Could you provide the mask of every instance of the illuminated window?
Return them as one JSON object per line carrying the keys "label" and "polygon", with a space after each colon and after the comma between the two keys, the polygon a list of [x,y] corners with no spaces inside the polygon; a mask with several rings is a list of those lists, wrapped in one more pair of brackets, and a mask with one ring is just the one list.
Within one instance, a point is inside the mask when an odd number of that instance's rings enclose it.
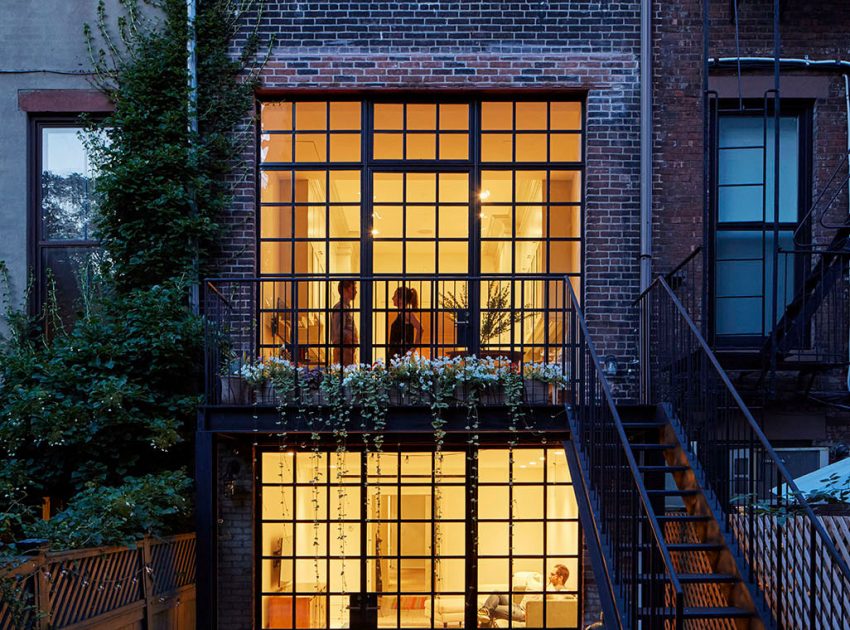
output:
{"label": "illuminated window", "polygon": [[[559,315],[567,298],[562,287],[541,277],[570,278],[578,291],[583,257],[583,104],[576,101],[487,100],[477,101],[319,101],[267,102],[261,103],[258,254],[260,276],[396,276],[375,281],[367,293],[370,303],[351,305],[359,327],[371,321],[370,348],[357,350],[360,361],[391,357],[390,328],[398,313],[393,299],[399,289],[415,293],[418,350],[423,354],[460,353],[470,344],[470,313],[479,309],[480,347],[489,351],[508,351],[518,343],[526,360],[557,360],[553,341],[564,329]],[[261,342],[266,352],[292,341],[294,329],[317,346],[306,351],[308,361],[320,364],[331,356],[320,347],[327,342],[329,328],[326,310],[338,302],[337,290],[282,282],[263,286],[262,306],[264,312]],[[275,313],[297,305],[297,324],[282,322]],[[525,314],[518,320],[510,307],[521,303]],[[467,278],[492,276],[471,287]]]}
{"label": "illuminated window", "polygon": [[[377,628],[463,626],[466,595],[472,586],[477,592],[476,610],[491,595],[501,595],[523,607],[525,627],[543,627],[578,628],[580,534],[576,501],[562,448],[481,449],[477,454],[477,486],[469,452],[447,451],[437,454],[429,451],[315,452],[305,449],[267,451],[261,454],[260,539],[260,615],[262,628],[347,628],[361,588],[377,597]],[[557,575],[544,596],[543,586],[554,571]],[[477,575],[469,570],[471,557],[477,559]],[[477,504],[477,519],[469,519]]]}

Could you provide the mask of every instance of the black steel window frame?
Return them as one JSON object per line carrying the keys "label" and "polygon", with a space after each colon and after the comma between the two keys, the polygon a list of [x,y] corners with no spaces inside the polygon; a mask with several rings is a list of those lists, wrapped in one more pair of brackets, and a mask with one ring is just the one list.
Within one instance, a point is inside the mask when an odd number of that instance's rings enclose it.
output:
{"label": "black steel window frame", "polygon": [[91,121],[101,120],[102,116],[81,112],[54,115],[42,114],[29,116],[27,145],[28,177],[27,263],[35,283],[27,307],[30,315],[39,315],[44,307],[47,289],[46,270],[43,261],[44,251],[67,249],[88,249],[93,252],[101,248],[98,239],[46,239],[42,211],[43,135],[44,130],[71,127],[83,130],[86,126],[81,120],[81,116],[88,116]]}
{"label": "black steel window frame", "polygon": [[[368,591],[368,562],[380,558],[391,558],[399,561],[420,558],[399,553],[379,556],[368,553],[370,523],[388,522],[399,526],[403,522],[430,523],[432,555],[421,558],[434,560],[436,522],[463,524],[465,534],[464,555],[439,556],[450,560],[464,559],[466,580],[462,591],[441,591],[436,589],[435,576],[431,575],[431,589],[423,591],[402,591],[399,580],[396,590],[378,593],[382,596],[420,595],[430,597],[431,628],[439,627],[434,619],[436,598],[443,596],[462,597],[475,601],[479,599],[478,560],[483,559],[508,560],[508,591],[495,593],[519,599],[525,592],[513,587],[513,559],[542,559],[544,571],[550,569],[546,561],[575,560],[577,589],[565,589],[560,593],[577,597],[579,628],[581,623],[581,606],[584,584],[582,543],[583,533],[578,514],[569,518],[548,518],[548,487],[574,488],[573,481],[561,482],[548,479],[549,457],[560,448],[557,444],[522,438],[511,450],[506,444],[484,439],[475,447],[449,438],[444,449],[446,453],[463,453],[465,465],[464,475],[459,482],[439,483],[439,486],[464,488],[464,519],[437,519],[435,508],[436,494],[431,492],[431,518],[407,519],[400,514],[394,519],[369,519],[366,513],[369,487],[395,485],[400,497],[402,487],[426,487],[434,489],[438,486],[435,463],[437,455],[433,445],[422,441],[421,436],[398,435],[390,438],[379,453],[362,444],[350,444],[346,451],[360,453],[359,480],[340,484],[334,483],[331,465],[338,446],[331,438],[322,439],[310,446],[302,444],[261,444],[255,449],[256,469],[254,532],[254,583],[261,586],[254,590],[254,611],[256,628],[263,628],[263,603],[265,597],[292,597],[314,595],[313,591],[296,591],[295,586],[296,559],[326,562],[325,573],[330,580],[330,561],[353,558],[331,554],[332,523],[360,524],[360,574],[359,593],[364,596]],[[263,454],[279,454],[287,451],[308,456],[318,453],[326,456],[324,481],[317,484],[326,491],[326,515],[325,519],[297,518],[294,511],[288,519],[265,519],[263,513],[263,488],[268,487],[289,487],[294,501],[296,487],[313,488],[311,481],[299,481],[294,463],[292,482],[282,483],[264,479]],[[542,450],[546,458],[542,465],[544,479],[536,481],[513,481],[514,458],[510,458],[506,481],[476,481],[470,462],[477,461],[476,452],[490,449],[517,452]],[[263,554],[263,524],[291,522],[293,526],[293,556],[276,556]],[[507,523],[509,535],[508,549],[501,555],[479,555],[477,526],[481,523]],[[513,554],[514,523],[538,523],[543,527],[543,556]],[[508,518],[478,519],[480,487],[507,487],[509,495]],[[293,563],[293,590],[283,592],[263,591],[263,562],[290,559]],[[297,542],[296,523],[310,525],[317,522],[325,525],[325,556],[295,554]],[[527,519],[513,516],[515,487],[541,487],[543,495],[542,517]],[[574,554],[549,554],[547,523],[570,523],[576,526],[577,548]],[[341,485],[359,491],[359,513],[355,518],[333,519],[330,513],[331,489]],[[431,453],[431,479],[421,482],[403,481],[401,455],[412,452]],[[371,454],[396,455],[396,472],[392,483],[371,483],[367,457]],[[329,610],[331,598],[357,595],[354,589],[342,593],[326,590],[322,595]],[[476,627],[477,606],[465,606],[467,627]],[[396,605],[396,627],[402,629],[401,606]],[[547,598],[543,597],[545,628]],[[319,630],[329,630],[330,624],[326,617],[326,626]]]}
{"label": "black steel window frame", "polygon": [[[717,233],[724,231],[755,231],[767,234],[773,232],[772,208],[764,208],[765,221],[729,222],[720,223],[719,218],[719,126],[721,117],[765,117],[771,120],[773,116],[769,100],[744,100],[742,110],[737,100],[719,99],[711,104],[710,143],[710,189],[709,238],[707,239],[709,271],[707,275],[708,297],[708,332],[715,346],[722,350],[748,350],[761,348],[771,331],[766,329],[764,335],[749,335],[719,334],[716,329]],[[779,222],[779,232],[795,231],[810,207],[813,176],[813,108],[811,101],[798,99],[782,99],[780,113],[782,117],[793,116],[798,120],[798,212],[796,222]],[[794,257],[792,297],[802,281],[809,257],[801,254]],[[768,287],[768,282],[772,284],[772,278],[764,278],[762,300],[762,322],[764,327],[764,321]],[[806,223],[799,232],[805,243],[811,232],[811,225]],[[766,276],[767,256],[773,256],[765,245],[762,274]],[[766,178],[773,178],[773,173],[767,173]],[[782,315],[781,310],[777,315],[777,321]]]}
{"label": "black steel window frame", "polygon": [[[483,242],[499,242],[541,241],[547,249],[546,268],[541,274],[551,273],[555,280],[568,276],[579,283],[578,294],[583,301],[586,252],[585,241],[586,173],[586,127],[587,110],[585,96],[571,92],[552,91],[527,93],[520,91],[494,94],[469,92],[464,94],[429,91],[427,95],[414,92],[394,92],[390,94],[337,94],[332,90],[302,94],[296,91],[280,96],[258,98],[256,105],[256,119],[261,122],[261,108],[265,103],[292,102],[292,131],[284,135],[295,136],[297,124],[295,104],[299,102],[361,102],[360,162],[331,162],[329,151],[331,127],[329,106],[324,131],[328,143],[327,162],[295,162],[295,148],[293,143],[292,162],[262,162],[261,155],[262,124],[258,121],[255,160],[256,167],[255,276],[266,278],[283,277],[279,274],[260,273],[261,243],[275,241],[292,243],[290,265],[293,276],[333,279],[337,275],[352,275],[343,273],[306,274],[295,272],[295,243],[317,240],[295,236],[294,230],[290,237],[262,238],[262,208],[287,205],[294,209],[294,176],[292,181],[293,193],[289,202],[262,202],[261,197],[262,172],[267,171],[360,171],[360,276],[371,276],[373,267],[372,246],[372,181],[375,173],[456,172],[469,174],[469,223],[467,240],[468,244],[468,272],[470,276],[492,275],[481,273],[481,248]],[[469,159],[465,160],[374,160],[374,104],[407,104],[412,103],[443,104],[469,104]],[[580,105],[580,130],[552,131],[548,107],[546,128],[537,132],[547,134],[547,162],[482,161],[482,106],[483,102],[572,102]],[[574,171],[581,177],[579,202],[550,202],[547,194],[546,209],[547,225],[543,238],[516,238],[516,208],[525,204],[514,199],[510,202],[483,204],[476,192],[481,190],[481,171],[542,171]],[[508,206],[512,208],[512,239],[481,239],[481,205]],[[554,238],[549,235],[550,207],[576,207],[580,229],[578,237]],[[567,273],[551,272],[551,243],[577,243],[580,249],[579,270]],[[371,351],[371,340],[364,337],[371,333],[373,297],[369,286],[363,286],[359,298],[360,306],[351,312],[359,319],[362,347]],[[560,135],[579,136],[579,161],[550,162],[552,138]],[[511,130],[487,130],[488,134],[512,136],[512,158],[516,158],[518,133],[514,105]],[[329,234],[329,207],[334,206],[352,206],[349,202],[332,203],[327,199],[323,204],[326,208],[325,246],[328,253],[330,242],[355,240],[331,238]],[[469,286],[469,304],[480,305],[480,286]],[[433,241],[438,244],[440,239],[438,230],[435,237],[419,239],[402,236],[401,242]],[[512,251],[511,274],[521,281],[523,274],[516,272],[516,258]],[[405,274],[402,269],[398,279],[415,279],[418,274]],[[511,286],[512,302],[517,301],[517,287]],[[439,148],[439,117],[435,131]],[[258,337],[257,348],[270,347],[274,345],[263,345]],[[336,300],[336,296],[326,293],[326,299]],[[554,308],[546,304],[542,311],[550,311]],[[369,362],[371,357],[362,356],[361,361]],[[404,116],[405,128],[397,133],[408,133]]]}

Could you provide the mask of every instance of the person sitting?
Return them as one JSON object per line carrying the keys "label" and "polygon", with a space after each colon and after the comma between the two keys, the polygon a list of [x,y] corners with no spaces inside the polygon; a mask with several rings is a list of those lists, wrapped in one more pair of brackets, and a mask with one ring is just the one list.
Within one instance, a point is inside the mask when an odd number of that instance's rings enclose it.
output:
{"label": "person sitting", "polygon": [[422,332],[423,327],[413,311],[418,308],[418,296],[415,288],[400,287],[393,293],[392,303],[400,311],[391,325],[389,333],[388,350],[388,357],[402,356],[421,344]]}
{"label": "person sitting", "polygon": [[357,286],[355,280],[341,280],[338,284],[338,291],[341,299],[334,305],[330,314],[330,343],[332,348],[333,362],[343,366],[354,364],[356,347],[359,342],[358,332],[354,316],[352,312],[353,302],[357,294]]}
{"label": "person sitting", "polygon": [[[478,627],[490,628],[495,627],[494,622],[499,619],[526,622],[526,607],[529,601],[534,601],[543,598],[538,594],[529,593],[524,595],[518,604],[510,605],[510,595],[490,594],[478,612]],[[568,568],[562,564],[556,564],[548,577],[547,591],[551,584],[551,590],[560,591],[565,589],[569,574]],[[537,588],[531,584],[526,586],[526,592],[542,587],[536,579]]]}

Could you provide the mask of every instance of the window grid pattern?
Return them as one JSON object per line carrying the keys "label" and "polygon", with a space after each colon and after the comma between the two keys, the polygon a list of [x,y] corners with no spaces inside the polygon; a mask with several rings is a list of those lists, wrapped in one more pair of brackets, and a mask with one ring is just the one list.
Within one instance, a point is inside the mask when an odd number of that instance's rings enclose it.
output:
{"label": "window grid pattern", "polygon": [[[469,480],[471,455],[463,451],[334,452],[301,449],[261,452],[259,512],[260,520],[259,612],[263,629],[296,627],[349,628],[351,595],[364,590],[378,595],[378,628],[441,627],[445,610],[460,610],[473,583],[481,600],[494,593],[531,607],[529,620],[544,619],[552,598],[570,610],[578,610],[580,532],[574,494],[563,451],[555,448],[479,449],[479,481],[475,502],[466,499],[475,486]],[[544,579],[556,563],[568,566],[570,577],[563,590],[543,596],[542,584],[523,591],[518,581],[532,571]],[[478,577],[466,571],[471,557],[477,557]],[[468,517],[478,505],[478,519]]]}

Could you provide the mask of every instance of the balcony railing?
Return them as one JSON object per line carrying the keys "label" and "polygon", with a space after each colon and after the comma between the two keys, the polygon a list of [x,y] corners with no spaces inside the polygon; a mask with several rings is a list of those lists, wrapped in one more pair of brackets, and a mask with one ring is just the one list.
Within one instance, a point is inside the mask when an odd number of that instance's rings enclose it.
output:
{"label": "balcony railing", "polygon": [[[539,275],[473,277],[456,275],[422,276],[383,275],[371,277],[343,276],[331,277],[295,276],[240,279],[209,279],[205,284],[205,313],[207,321],[206,388],[207,404],[245,404],[243,369],[274,357],[290,361],[306,379],[326,373],[338,365],[388,363],[395,357],[411,353],[426,359],[470,357],[498,359],[499,364],[527,375],[545,366],[569,378],[568,323],[572,308],[570,278]],[[526,387],[525,403],[552,404],[558,397],[542,380],[539,387]]]}

